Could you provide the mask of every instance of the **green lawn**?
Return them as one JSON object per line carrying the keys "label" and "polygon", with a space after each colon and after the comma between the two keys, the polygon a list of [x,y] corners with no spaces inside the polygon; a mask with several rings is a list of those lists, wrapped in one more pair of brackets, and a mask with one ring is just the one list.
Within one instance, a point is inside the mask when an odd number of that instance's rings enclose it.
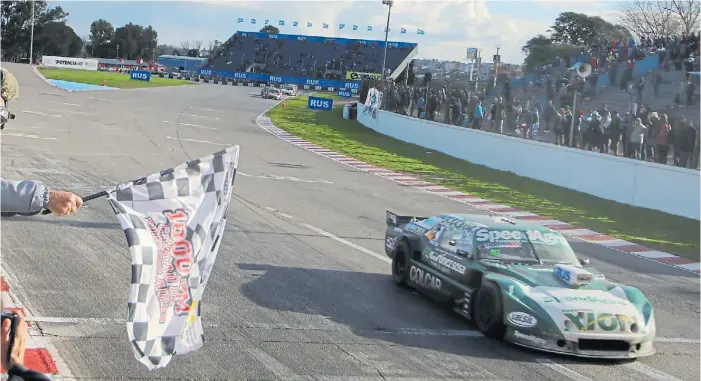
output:
{"label": "green lawn", "polygon": [[48,79],[52,79],[83,83],[95,85],[101,85],[104,79],[106,82],[106,86],[125,89],[136,88],[175,86],[196,84],[193,82],[176,79],[161,78],[156,75],[152,75],[149,82],[135,80],[131,80],[129,74],[123,73],[107,72],[57,68],[45,68],[43,67],[38,70]]}
{"label": "green lawn", "polygon": [[700,226],[699,221],[617,203],[557,186],[477,165],[436,152],[427,153],[428,149],[399,141],[366,128],[356,121],[342,119],[340,105],[331,112],[306,110],[307,97],[289,99],[285,109],[279,106],[271,110],[268,114],[275,126],[316,144],[360,160],[395,171],[406,173],[457,190],[499,203],[532,212],[542,216],[569,223],[653,248],[693,259],[699,259]]}

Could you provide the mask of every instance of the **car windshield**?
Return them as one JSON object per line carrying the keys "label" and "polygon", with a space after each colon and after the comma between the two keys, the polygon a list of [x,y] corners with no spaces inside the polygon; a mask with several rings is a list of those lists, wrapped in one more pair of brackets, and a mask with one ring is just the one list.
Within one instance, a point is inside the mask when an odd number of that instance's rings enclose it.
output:
{"label": "car windshield", "polygon": [[564,237],[559,232],[543,232],[536,230],[495,230],[479,229],[475,234],[477,256],[480,259],[506,261],[540,262],[550,264],[559,263],[575,265],[579,265],[576,255]]}

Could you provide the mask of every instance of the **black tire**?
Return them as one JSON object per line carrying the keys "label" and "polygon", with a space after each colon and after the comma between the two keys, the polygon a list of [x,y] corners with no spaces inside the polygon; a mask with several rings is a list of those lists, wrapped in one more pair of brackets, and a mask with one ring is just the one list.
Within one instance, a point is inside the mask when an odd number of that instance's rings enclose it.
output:
{"label": "black tire", "polygon": [[407,285],[407,279],[409,275],[409,257],[410,249],[407,243],[403,240],[398,242],[395,247],[392,262],[392,280],[398,285],[406,287]]}
{"label": "black tire", "polygon": [[506,326],[503,323],[503,305],[501,292],[498,286],[492,282],[486,281],[480,288],[477,293],[473,310],[473,317],[476,327],[487,337],[497,339],[503,338]]}

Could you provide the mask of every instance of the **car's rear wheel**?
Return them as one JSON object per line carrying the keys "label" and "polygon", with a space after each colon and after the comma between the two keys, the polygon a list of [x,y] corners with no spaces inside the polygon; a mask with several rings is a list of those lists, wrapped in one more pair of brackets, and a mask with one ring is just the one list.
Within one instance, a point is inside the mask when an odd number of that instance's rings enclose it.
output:
{"label": "car's rear wheel", "polygon": [[409,265],[408,254],[410,249],[405,241],[399,241],[396,245],[392,260],[392,278],[395,283],[401,286],[407,286],[407,280],[409,273]]}
{"label": "car's rear wheel", "polygon": [[503,323],[503,308],[501,292],[499,288],[495,283],[487,281],[478,290],[473,311],[473,317],[476,327],[486,336],[492,338],[499,339],[503,338],[505,331],[505,327]]}

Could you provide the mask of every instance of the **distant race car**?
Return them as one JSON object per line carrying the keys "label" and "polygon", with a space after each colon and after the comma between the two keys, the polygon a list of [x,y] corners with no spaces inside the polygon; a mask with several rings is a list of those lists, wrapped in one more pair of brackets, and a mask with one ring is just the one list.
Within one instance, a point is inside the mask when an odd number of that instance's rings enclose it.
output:
{"label": "distant race car", "polygon": [[297,91],[297,90],[296,86],[288,85],[286,85],[281,88],[282,93],[287,96],[295,96]]}
{"label": "distant race car", "polygon": [[654,355],[653,340],[656,334],[656,323],[652,304],[639,289],[610,281],[592,268],[583,269],[589,259],[578,259],[565,238],[559,233],[541,225],[519,222],[504,217],[460,214],[445,214],[432,217],[402,216],[386,211],[385,253],[392,259],[392,276],[395,283],[412,288],[446,304],[475,325],[485,336],[544,351],[590,358],[628,359]]}
{"label": "distant race car", "polygon": [[280,89],[272,88],[267,88],[267,90],[263,91],[262,90],[261,96],[266,99],[270,99],[281,100],[283,95]]}

